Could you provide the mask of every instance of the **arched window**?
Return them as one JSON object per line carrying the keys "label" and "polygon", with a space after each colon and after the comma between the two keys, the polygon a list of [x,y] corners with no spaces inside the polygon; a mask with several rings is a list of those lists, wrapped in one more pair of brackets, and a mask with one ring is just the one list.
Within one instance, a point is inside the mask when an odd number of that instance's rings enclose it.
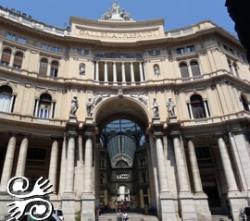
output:
{"label": "arched window", "polygon": [[202,97],[199,95],[192,95],[190,99],[190,103],[189,110],[190,117],[193,119],[205,118],[210,116],[210,114],[208,108],[207,101],[204,101]]}
{"label": "arched window", "polygon": [[40,74],[42,76],[46,76],[47,75],[48,63],[48,59],[44,58],[43,57],[40,61],[39,75]]}
{"label": "arched window", "polygon": [[79,66],[79,74],[81,75],[85,75],[86,69],[86,65],[83,63],[82,62]]}
{"label": "arched window", "polygon": [[5,65],[9,65],[10,63],[10,62],[12,51],[10,48],[5,48],[2,53],[1,62],[1,64]]}
{"label": "arched window", "polygon": [[23,52],[18,51],[17,53],[16,51],[14,58],[13,67],[17,69],[21,69],[23,60]]}
{"label": "arched window", "polygon": [[54,103],[52,102],[52,98],[49,94],[45,93],[44,94],[43,93],[37,101],[36,99],[35,108],[35,115],[36,117],[44,119],[53,118],[54,107]]}
{"label": "arched window", "polygon": [[189,78],[189,74],[188,65],[184,62],[181,62],[179,65],[182,79],[183,78]]}
{"label": "arched window", "polygon": [[52,61],[51,66],[50,73],[50,77],[56,78],[58,73],[59,64],[58,61]]}
{"label": "arched window", "polygon": [[158,64],[155,64],[153,67],[154,71],[155,76],[156,75],[160,75],[160,68]]}
{"label": "arched window", "polygon": [[193,77],[200,76],[201,74],[198,62],[194,60],[190,62],[190,64],[192,72]]}
{"label": "arched window", "polygon": [[250,111],[250,106],[249,108],[250,104],[246,96],[247,95],[241,94],[241,97],[240,97],[242,105],[243,105],[244,110],[249,111]]}
{"label": "arched window", "polygon": [[13,101],[14,101],[13,98],[14,98],[12,94],[13,93],[12,89],[8,86],[5,85],[0,87],[0,111],[3,112],[10,112],[12,111]]}

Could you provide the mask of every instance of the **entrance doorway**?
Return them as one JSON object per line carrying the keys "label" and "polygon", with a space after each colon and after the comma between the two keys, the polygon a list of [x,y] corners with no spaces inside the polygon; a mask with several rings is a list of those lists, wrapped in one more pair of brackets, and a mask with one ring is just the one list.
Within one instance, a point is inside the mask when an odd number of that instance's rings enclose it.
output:
{"label": "entrance doorway", "polygon": [[110,211],[121,210],[125,209],[130,211],[134,211],[138,212],[143,210],[145,206],[150,207],[150,191],[148,159],[147,149],[150,147],[147,141],[144,128],[134,121],[120,117],[119,119],[113,120],[105,124],[100,131],[99,148],[99,166],[97,169],[97,183],[99,179],[99,185],[96,185],[96,190],[99,206],[105,208],[104,210]]}

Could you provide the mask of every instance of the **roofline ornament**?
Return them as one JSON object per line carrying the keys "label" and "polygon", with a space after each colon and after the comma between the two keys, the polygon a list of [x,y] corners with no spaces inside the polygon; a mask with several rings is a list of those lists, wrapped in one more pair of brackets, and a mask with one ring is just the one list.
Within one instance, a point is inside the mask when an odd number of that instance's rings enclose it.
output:
{"label": "roofline ornament", "polygon": [[101,20],[119,21],[134,21],[130,16],[130,14],[120,7],[120,6],[117,0],[113,2],[112,7],[112,8],[102,15]]}

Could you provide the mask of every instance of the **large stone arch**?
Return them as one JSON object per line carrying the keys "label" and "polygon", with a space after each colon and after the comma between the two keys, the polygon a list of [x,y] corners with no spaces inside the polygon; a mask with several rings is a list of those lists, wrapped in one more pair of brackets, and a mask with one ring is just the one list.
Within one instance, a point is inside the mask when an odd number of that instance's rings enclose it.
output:
{"label": "large stone arch", "polygon": [[120,118],[124,118],[129,119],[139,124],[142,128],[146,129],[148,126],[150,121],[149,120],[149,116],[150,116],[147,109],[145,105],[135,99],[128,97],[122,97],[116,96],[118,97],[114,97],[108,98],[99,103],[95,108],[93,113],[93,117],[95,121],[100,128],[107,123],[113,120],[119,119]]}

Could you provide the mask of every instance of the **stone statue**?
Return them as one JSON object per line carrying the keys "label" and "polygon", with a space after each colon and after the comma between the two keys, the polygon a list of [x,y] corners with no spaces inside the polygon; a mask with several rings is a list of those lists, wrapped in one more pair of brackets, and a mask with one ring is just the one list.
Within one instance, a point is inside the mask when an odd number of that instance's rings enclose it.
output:
{"label": "stone statue", "polygon": [[92,117],[92,113],[93,103],[92,98],[89,98],[88,101],[87,105],[86,103],[87,115],[88,117]]}
{"label": "stone statue", "polygon": [[108,11],[102,16],[102,19],[107,20],[114,20],[127,21],[132,20],[129,14],[125,10],[121,8],[118,2],[119,1],[114,1],[112,5],[112,8]]}
{"label": "stone statue", "polygon": [[157,104],[156,98],[154,98],[152,106],[152,108],[151,108],[153,111],[154,118],[158,118],[159,116],[159,109],[158,102]]}
{"label": "stone statue", "polygon": [[168,98],[168,100],[167,105],[166,105],[169,117],[175,117],[175,113],[174,110],[175,106],[176,106],[172,100],[172,98]]}
{"label": "stone statue", "polygon": [[77,111],[79,107],[78,100],[76,96],[75,95],[72,99],[71,103],[70,116],[76,117],[75,116]]}

